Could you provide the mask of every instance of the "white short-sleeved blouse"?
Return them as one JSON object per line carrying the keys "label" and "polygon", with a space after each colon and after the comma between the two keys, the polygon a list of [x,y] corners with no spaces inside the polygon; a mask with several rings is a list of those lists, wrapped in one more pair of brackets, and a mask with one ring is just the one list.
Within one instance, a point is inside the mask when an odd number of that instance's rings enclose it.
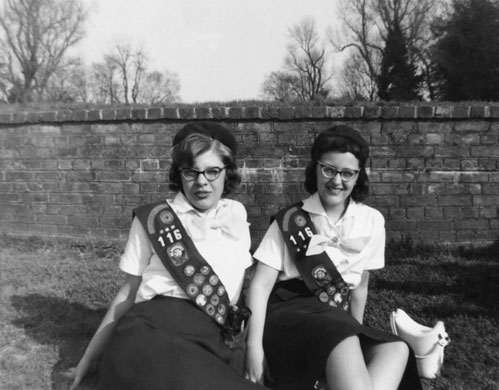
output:
{"label": "white short-sleeved blouse", "polygon": [[[226,199],[221,199],[215,208],[205,213],[201,213],[194,209],[182,193],[178,193],[174,199],[167,201],[178,216],[199,252],[212,267],[224,285],[232,304],[236,303],[242,287],[245,271],[252,263],[250,252],[251,241],[246,211],[243,205],[237,201]],[[142,276],[142,281],[136,296],[136,303],[152,299],[155,295],[163,295],[186,299],[190,299],[172,277],[154,251],[146,233],[138,219],[134,217],[125,250],[120,261],[120,270],[132,275]]]}
{"label": "white short-sleeved blouse", "polygon": [[[384,268],[385,235],[384,218],[380,212],[375,209],[364,204],[355,202],[351,199],[344,215],[334,224],[327,215],[320,201],[319,195],[316,193],[304,200],[303,209],[310,214],[318,235],[326,236],[329,240],[328,245],[323,245],[321,251],[325,249],[327,253],[344,279],[352,289],[358,286],[363,271]],[[300,277],[283,239],[282,235],[275,220],[269,228],[254,255],[255,259],[275,269],[280,271],[279,280],[286,280]]]}

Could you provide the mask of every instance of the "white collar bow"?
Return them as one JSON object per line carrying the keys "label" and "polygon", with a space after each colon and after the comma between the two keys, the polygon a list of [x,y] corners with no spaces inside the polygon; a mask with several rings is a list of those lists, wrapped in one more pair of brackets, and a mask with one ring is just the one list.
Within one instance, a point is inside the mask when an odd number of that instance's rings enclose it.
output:
{"label": "white collar bow", "polygon": [[192,238],[196,240],[204,240],[209,230],[220,230],[223,235],[233,240],[237,240],[244,236],[244,231],[248,226],[249,223],[233,212],[230,212],[227,207],[221,207],[216,213],[215,217],[208,217],[197,214],[192,214],[187,221],[187,229]]}
{"label": "white collar bow", "polygon": [[306,256],[310,256],[322,253],[328,247],[333,247],[339,249],[344,255],[351,256],[356,255],[360,253],[367,243],[369,239],[368,237],[361,237],[349,239],[341,239],[336,236],[332,237],[328,237],[324,235],[320,234],[316,234],[311,237],[306,253]]}

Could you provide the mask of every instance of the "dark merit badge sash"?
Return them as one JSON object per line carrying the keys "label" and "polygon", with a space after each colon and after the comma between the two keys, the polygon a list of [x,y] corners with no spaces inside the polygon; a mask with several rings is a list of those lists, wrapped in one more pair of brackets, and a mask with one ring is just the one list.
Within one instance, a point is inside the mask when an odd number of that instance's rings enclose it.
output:
{"label": "dark merit badge sash", "polygon": [[218,324],[222,326],[226,323],[230,310],[230,301],[225,288],[212,268],[201,255],[188,235],[179,218],[166,202],[159,202],[138,207],[134,210],[134,214],[139,220],[147,233],[155,251],[168,271],[183,290],[195,303],[202,310]]}
{"label": "dark merit badge sash", "polygon": [[306,256],[306,252],[312,236],[317,234],[309,213],[302,209],[303,202],[299,202],[280,211],[275,217],[286,243],[287,247],[304,282],[310,291],[322,302],[333,307],[338,307],[348,311],[349,305],[350,291],[348,286],[325,251],[318,254]]}

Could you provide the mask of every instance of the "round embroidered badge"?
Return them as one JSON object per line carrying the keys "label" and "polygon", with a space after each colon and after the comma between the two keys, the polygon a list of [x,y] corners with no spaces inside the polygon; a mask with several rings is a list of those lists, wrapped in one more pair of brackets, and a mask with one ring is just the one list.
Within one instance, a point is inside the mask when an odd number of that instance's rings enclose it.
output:
{"label": "round embroidered badge", "polygon": [[328,302],[329,298],[328,294],[324,291],[322,291],[319,295],[319,300],[324,303]]}
{"label": "round embroidered badge", "polygon": [[315,281],[317,285],[321,286],[321,287],[326,285],[331,281],[331,277],[325,267],[321,265],[316,266],[312,269],[311,274]]}
{"label": "round embroidered badge", "polygon": [[206,284],[202,287],[202,291],[204,295],[208,296],[212,295],[213,291],[213,287],[211,285],[207,284]]}
{"label": "round embroidered badge", "polygon": [[208,275],[210,271],[210,268],[207,266],[203,266],[200,268],[200,272],[204,275]]}
{"label": "round embroidered badge", "polygon": [[195,274],[193,278],[194,283],[198,285],[202,285],[204,283],[205,279],[205,277],[203,275],[199,274]]}
{"label": "round embroidered badge", "polygon": [[207,297],[201,294],[199,294],[196,298],[195,300],[197,305],[201,307],[204,307],[206,305],[207,301]]}
{"label": "round embroidered badge", "polygon": [[332,295],[331,296],[335,294],[336,290],[334,286],[333,287],[332,285],[328,287],[327,290],[328,295]]}
{"label": "round embroidered badge", "polygon": [[217,294],[220,296],[223,296],[225,293],[226,292],[224,287],[223,286],[219,286],[217,290]]}
{"label": "round embroidered badge", "polygon": [[195,272],[195,267],[191,265],[187,265],[184,269],[184,273],[186,276],[191,277]]}
{"label": "round embroidered badge", "polygon": [[167,248],[167,253],[170,259],[175,266],[180,266],[184,264],[188,261],[188,258],[187,253],[184,246],[182,242],[176,242]]}
{"label": "round embroidered badge", "polygon": [[223,324],[224,322],[223,316],[218,313],[216,314],[215,315],[215,319],[219,324]]}
{"label": "round embroidered badge", "polygon": [[341,304],[343,300],[343,299],[340,293],[336,293],[333,297],[334,300],[336,304]]}
{"label": "round embroidered badge", "polygon": [[192,297],[198,294],[199,290],[199,287],[196,285],[191,283],[191,284],[188,285],[186,291],[187,289],[187,294]]}
{"label": "round embroidered badge", "polygon": [[170,225],[173,221],[174,219],[172,213],[168,211],[164,211],[160,213],[159,217],[160,221],[166,225]]}
{"label": "round embroidered badge", "polygon": [[213,316],[214,315],[216,311],[215,307],[211,304],[208,304],[206,307],[206,312],[209,316]]}
{"label": "round embroidered badge", "polygon": [[294,216],[294,221],[297,226],[301,227],[305,226],[306,222],[306,218],[301,214],[299,213]]}
{"label": "round embroidered badge", "polygon": [[209,278],[209,283],[214,286],[217,284],[218,284],[219,280],[218,276],[216,275],[211,275]]}
{"label": "round embroidered badge", "polygon": [[212,304],[216,306],[220,303],[220,299],[218,295],[215,294],[211,296],[210,300]]}
{"label": "round embroidered badge", "polygon": [[226,311],[226,306],[224,304],[220,304],[218,307],[218,312],[222,315],[224,315]]}

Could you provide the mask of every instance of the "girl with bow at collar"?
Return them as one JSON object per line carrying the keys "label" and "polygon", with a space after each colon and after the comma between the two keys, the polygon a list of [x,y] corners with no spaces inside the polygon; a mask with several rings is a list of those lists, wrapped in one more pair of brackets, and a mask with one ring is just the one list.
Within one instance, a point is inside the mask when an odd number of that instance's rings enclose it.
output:
{"label": "girl with bow at collar", "polygon": [[172,159],[169,188],[176,192],[175,198],[136,208],[128,240],[119,266],[127,277],[77,366],[66,373],[72,381],[70,389],[76,389],[89,369],[102,354],[99,379],[99,389],[158,390],[186,390],[199,389],[240,390],[263,389],[264,387],[245,379],[232,363],[238,345],[236,341],[241,321],[237,315],[242,312],[240,299],[245,271],[253,262],[249,251],[251,243],[246,211],[242,204],[224,197],[236,188],[240,180],[235,159],[237,148],[236,140],[228,130],[219,124],[204,122],[185,125],[173,138]]}
{"label": "girl with bow at collar", "polygon": [[305,189],[312,195],[303,201],[286,208],[277,214],[254,255],[258,264],[248,292],[248,304],[253,313],[248,326],[248,344],[245,376],[258,383],[263,383],[266,369],[272,380],[271,388],[286,390],[339,389],[351,390],[363,389],[421,389],[414,358],[406,344],[396,336],[362,325],[368,290],[369,271],[384,267],[385,228],[383,214],[361,202],[368,196],[368,181],[366,166],[369,153],[368,145],[358,131],[346,126],[335,126],[319,134],[311,149],[311,160],[305,171]]}

